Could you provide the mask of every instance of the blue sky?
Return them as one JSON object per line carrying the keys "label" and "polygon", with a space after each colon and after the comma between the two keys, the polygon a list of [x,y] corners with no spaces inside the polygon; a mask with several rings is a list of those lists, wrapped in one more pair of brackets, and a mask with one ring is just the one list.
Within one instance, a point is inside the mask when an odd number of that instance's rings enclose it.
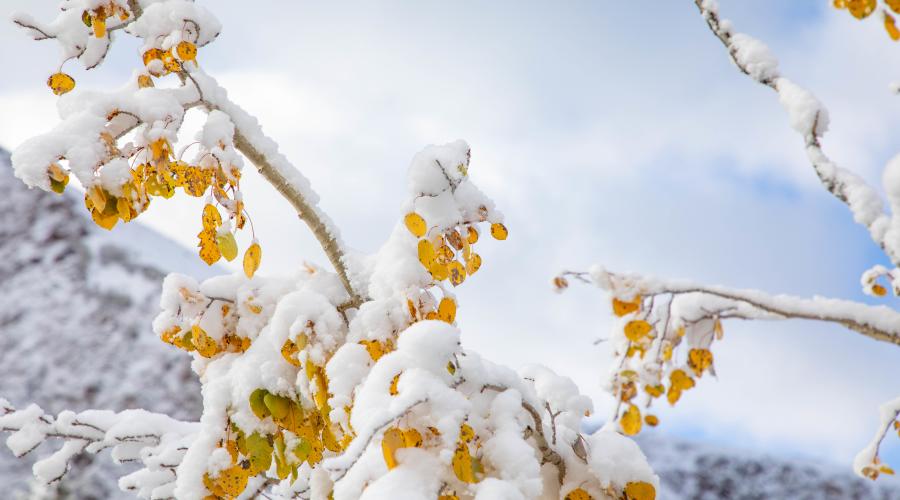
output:
{"label": "blue sky", "polygon": [[[200,63],[230,89],[231,97],[253,113],[311,181],[351,246],[369,252],[377,248],[398,220],[408,161],[423,145],[465,138],[473,148],[472,176],[506,214],[511,237],[505,243],[482,242],[483,269],[459,291],[464,345],[507,365],[542,362],[573,378],[603,409],[610,403],[598,387],[608,365],[607,351],[591,342],[607,334],[610,311],[600,291],[577,287],[562,296],[552,293],[547,281],[558,271],[602,263],[611,268],[784,293],[864,299],[858,288],[859,274],[883,258],[841,205],[821,189],[773,93],[738,74],[689,1],[645,3],[584,0],[560,3],[468,0],[456,2],[264,2],[216,6],[225,29],[217,42],[200,51]],[[726,338],[715,350],[719,380],[705,380],[673,410],[661,410],[661,432],[726,444],[848,464],[875,427],[878,404],[897,395],[900,351],[835,327],[806,322],[726,324]],[[887,92],[900,64],[900,45],[890,42],[877,22],[860,23],[830,8],[830,1],[806,2],[720,0],[722,11],[741,30],[765,40],[781,61],[783,73],[812,90],[832,112],[832,128],[823,143],[833,158],[877,184],[883,164],[897,152],[899,98]],[[54,124],[54,98],[42,84],[57,63],[53,44],[29,42],[7,23],[0,26],[3,66],[17,68],[0,82],[0,145],[10,147]],[[309,260],[324,262],[320,252],[289,210],[253,173],[246,174],[245,197],[264,249],[263,273]],[[199,227],[199,205],[192,199],[155,203],[141,220],[190,246]],[[119,85],[139,61],[133,43],[117,44],[107,66],[90,73],[67,65],[81,87]],[[28,0],[7,0],[3,9],[52,12],[52,5],[31,6]],[[900,447],[889,437],[886,459],[900,466]]]}

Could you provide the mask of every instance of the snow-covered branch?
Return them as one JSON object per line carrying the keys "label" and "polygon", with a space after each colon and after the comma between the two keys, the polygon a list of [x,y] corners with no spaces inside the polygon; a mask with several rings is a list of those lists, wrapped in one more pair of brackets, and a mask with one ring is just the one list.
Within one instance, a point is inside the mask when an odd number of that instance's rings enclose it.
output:
{"label": "snow-covered branch", "polygon": [[862,179],[852,172],[837,165],[824,153],[820,140],[828,128],[828,112],[809,91],[780,75],[777,60],[764,43],[746,34],[734,32],[730,22],[720,17],[716,0],[693,0],[712,32],[726,48],[732,60],[740,71],[755,81],[776,91],[782,105],[788,113],[791,126],[803,137],[808,158],[823,186],[833,195],[848,206],[852,213],[855,221],[868,229],[872,238],[884,251],[895,266],[900,265],[900,162],[892,161],[885,169],[883,181],[894,216],[887,213],[880,195]]}
{"label": "snow-covered branch", "polygon": [[854,470],[858,475],[875,480],[881,473],[892,474],[895,472],[887,465],[882,463],[878,455],[881,444],[892,427],[896,432],[900,427],[898,420],[900,416],[900,397],[885,403],[880,408],[880,424],[871,442],[856,455],[854,462]]}
{"label": "snow-covered branch", "polygon": [[165,415],[155,414],[141,410],[128,410],[117,413],[108,411],[90,410],[78,413],[64,411],[55,417],[45,414],[41,408],[33,404],[22,410],[17,410],[6,400],[0,398],[0,432],[11,432],[5,443],[17,458],[27,454],[49,439],[61,439],[64,445],[49,456],[36,462],[33,467],[34,475],[47,485],[60,480],[67,472],[72,459],[80,453],[97,453],[112,447],[111,457],[118,463],[139,462],[142,468],[120,479],[120,487],[134,492],[141,498],[156,499],[171,498],[177,469],[185,452],[199,429],[199,424],[179,421]]}
{"label": "snow-covered branch", "polygon": [[588,272],[565,272],[560,275],[588,281],[609,292],[613,297],[630,298],[637,296],[647,300],[659,297],[658,303],[668,300],[674,300],[683,318],[691,318],[695,321],[712,318],[725,319],[803,319],[835,323],[876,340],[900,345],[900,313],[886,306],[872,306],[853,301],[820,297],[804,298],[781,294],[773,295],[757,290],[705,285],[688,281],[659,279],[638,274],[621,274],[608,271],[598,267]]}

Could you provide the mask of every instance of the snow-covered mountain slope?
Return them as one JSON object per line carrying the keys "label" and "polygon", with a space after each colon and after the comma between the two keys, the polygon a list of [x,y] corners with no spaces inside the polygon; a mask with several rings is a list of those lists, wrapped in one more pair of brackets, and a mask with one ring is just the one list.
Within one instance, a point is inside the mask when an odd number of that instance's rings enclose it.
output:
{"label": "snow-covered mountain slope", "polygon": [[[186,249],[135,223],[117,226],[111,233],[92,225],[76,190],[68,189],[66,197],[27,188],[12,175],[8,153],[0,149],[0,288],[4,291],[0,306],[0,395],[21,408],[34,401],[51,412],[97,408],[118,410],[141,407],[188,419],[197,419],[200,411],[199,385],[189,368],[189,357],[158,340],[151,331],[151,321],[156,312],[161,281],[165,272],[176,271],[207,278],[213,271]],[[122,498],[111,472],[119,472],[106,455],[93,460],[81,458],[62,486],[70,498]],[[0,454],[0,484],[4,487],[1,498],[17,498],[31,483],[30,465],[35,456],[50,449],[46,447],[31,453],[32,460],[15,460],[4,446]]]}
{"label": "snow-covered mountain slope", "polygon": [[814,463],[807,461],[793,461],[783,458],[735,450],[724,450],[718,447],[677,440],[650,433],[642,433],[637,440],[660,479],[661,486],[658,498],[665,500],[708,500],[729,499],[752,500],[874,500],[900,499],[900,485],[889,477],[884,477],[875,482],[857,477],[851,471],[849,465]]}

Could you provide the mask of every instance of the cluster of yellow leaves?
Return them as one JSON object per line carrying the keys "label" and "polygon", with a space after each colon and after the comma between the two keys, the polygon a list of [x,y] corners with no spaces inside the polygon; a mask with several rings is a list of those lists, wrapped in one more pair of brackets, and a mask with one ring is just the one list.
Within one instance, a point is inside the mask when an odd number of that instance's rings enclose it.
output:
{"label": "cluster of yellow leaves", "polygon": [[[228,261],[234,260],[238,254],[238,247],[234,234],[229,230],[225,230],[222,226],[222,219],[218,209],[208,202],[204,207],[202,215],[202,229],[198,236],[199,255],[203,261],[210,265],[222,258]],[[254,241],[245,252],[243,260],[243,266],[245,274],[249,279],[253,277],[261,262],[261,248],[258,243]],[[239,220],[243,220],[241,213]]]}
{"label": "cluster of yellow leaves", "polygon": [[[123,7],[112,1],[92,9],[86,10],[82,13],[82,22],[91,30],[93,35],[97,38],[103,38],[107,36],[106,21],[109,17],[117,17],[122,21],[126,21],[130,16],[129,12]],[[60,71],[51,75],[47,80],[47,84],[55,95],[62,95],[74,89],[75,85],[75,81],[73,77]]]}
{"label": "cluster of yellow leaves", "polygon": [[[463,423],[460,428],[459,435],[451,464],[455,477],[463,483],[470,484],[479,482],[484,474],[484,469],[480,459],[472,454],[472,449],[480,450],[482,444],[469,424]],[[431,445],[440,446],[440,441],[436,438],[441,434],[436,428],[428,427],[427,431],[428,441],[424,440],[421,432],[414,428],[408,428],[392,427],[385,431],[381,443],[384,460],[386,465],[389,470],[398,466],[397,451],[404,448],[420,448]],[[438,498],[446,500],[458,499],[456,492],[446,489]]]}
{"label": "cluster of yellow leaves", "polygon": [[106,20],[110,17],[116,16],[122,21],[128,20],[130,16],[129,12],[123,7],[113,1],[111,1],[93,9],[84,11],[82,15],[82,20],[85,25],[92,30],[93,34],[96,38],[102,38],[107,35],[106,24]]}
{"label": "cluster of yellow leaves", "polygon": [[398,427],[393,427],[385,431],[382,441],[382,450],[385,463],[388,469],[392,469],[398,465],[396,453],[399,449],[406,448],[418,448],[422,447],[424,442],[421,433],[414,428],[402,429]]}
{"label": "cluster of yellow leaves", "polygon": [[880,459],[876,456],[873,463],[864,467],[861,472],[864,477],[875,481],[881,474],[894,475],[895,473],[893,469],[880,461]]}
{"label": "cluster of yellow leaves", "polygon": [[[239,319],[237,310],[231,302],[221,303],[219,307],[214,307],[218,302],[183,288],[179,291],[186,302],[195,303],[207,303],[207,307],[198,317],[189,319],[191,326],[185,329],[176,325],[164,331],[161,335],[161,339],[165,342],[188,352],[196,352],[205,358],[211,358],[221,353],[240,353],[248,350],[252,342],[249,338],[238,335],[236,331],[236,325]],[[217,319],[225,333],[220,340],[213,339],[204,329],[199,326],[201,319],[209,319],[207,315],[218,309]],[[245,305],[250,314],[258,314],[263,311],[260,306],[252,302],[252,298],[248,298]]]}
{"label": "cluster of yellow leaves", "polygon": [[[236,167],[219,164],[213,167],[194,165],[175,159],[172,146],[165,138],[159,138],[147,146],[131,153],[133,156],[145,151],[146,161],[131,168],[131,179],[121,185],[118,194],[114,194],[99,184],[88,187],[85,196],[85,205],[97,225],[110,231],[120,220],[127,223],[145,211],[149,205],[152,197],[171,198],[180,187],[186,195],[199,198],[209,191],[218,204],[225,209],[236,230],[243,229],[247,220],[246,213],[240,193],[240,172]],[[210,266],[221,258],[231,261],[238,255],[238,249],[234,234],[222,228],[223,220],[218,208],[207,202],[202,213],[202,230],[198,235],[199,256]],[[69,173],[57,163],[52,163],[48,168],[47,173],[51,189],[62,194],[69,180]],[[255,240],[245,252],[243,264],[246,277],[253,277],[261,262],[261,248]],[[106,147],[107,159],[123,156],[114,139],[108,132],[102,132],[99,139]]]}
{"label": "cluster of yellow leaves", "polygon": [[455,299],[449,296],[444,296],[440,301],[436,308],[431,308],[422,300],[418,300],[418,305],[410,299],[407,299],[407,305],[412,323],[423,320],[439,320],[453,325],[456,318],[457,306]]}
{"label": "cluster of yellow leaves", "polygon": [[[890,466],[881,462],[880,458],[876,454],[873,463],[864,467],[861,471],[864,476],[872,480],[876,480],[881,474],[892,475],[896,474]],[[898,434],[900,437],[900,421],[895,419],[892,424],[893,428]]]}
{"label": "cluster of yellow leaves", "polygon": [[895,17],[890,13],[900,14],[900,0],[882,0],[887,8],[878,9],[878,0],[833,0],[833,4],[835,8],[845,10],[857,19],[861,20],[867,18],[877,10],[879,10],[883,17],[884,27],[890,38],[895,41],[900,40],[900,29],[897,28]]}
{"label": "cluster of yellow leaves", "polygon": [[160,336],[163,341],[187,352],[196,352],[206,358],[211,358],[221,353],[230,352],[245,352],[251,345],[250,339],[233,334],[226,334],[219,342],[212,338],[198,325],[194,325],[191,329],[184,332],[177,326],[167,330]]}
{"label": "cluster of yellow leaves", "polygon": [[473,429],[468,424],[464,423],[461,426],[456,446],[451,463],[452,468],[455,475],[461,482],[470,484],[479,482],[482,478],[484,474],[484,468],[480,459],[472,454],[471,449],[474,447],[476,451],[480,450],[481,444]]}
{"label": "cluster of yellow leaves", "polygon": [[[658,426],[659,418],[655,415],[647,414],[642,417],[640,409],[633,401],[641,391],[648,395],[647,406],[652,405],[653,401],[664,395],[671,405],[676,404],[683,392],[695,386],[695,380],[683,369],[677,368],[669,372],[668,385],[660,378],[657,383],[641,383],[639,374],[631,369],[623,369],[617,375],[614,381],[615,392],[624,409],[619,416],[619,427],[624,434],[633,435],[639,432],[644,424],[651,426]],[[629,341],[625,358],[636,356],[644,358],[656,336],[655,327],[641,317],[642,299],[639,295],[627,300],[612,298],[612,308],[615,315],[621,317],[630,317],[623,327],[623,333]],[[688,351],[687,367],[697,379],[713,366],[713,353],[707,348],[692,348]],[[662,339],[658,351],[654,350],[658,361],[664,363],[672,361],[673,349],[680,344],[685,334],[685,329],[682,325],[666,338]],[[721,321],[714,320],[712,333],[716,339],[721,339],[723,335]]]}
{"label": "cluster of yellow leaves", "polygon": [[[618,498],[624,500],[655,500],[656,496],[656,490],[652,484],[640,481],[636,481],[627,483],[621,494],[617,494],[611,487],[607,489],[606,493],[609,498]],[[594,497],[582,488],[575,488],[565,495],[565,500],[593,500]]]}
{"label": "cluster of yellow leaves", "polygon": [[[167,50],[155,47],[147,50],[142,54],[143,63],[148,73],[154,77],[161,77],[173,73],[177,73],[182,71],[182,65],[187,62],[196,62],[197,52],[197,48],[195,44],[189,41],[181,41],[176,45]],[[139,81],[141,87],[150,86],[143,84]],[[152,80],[150,82],[152,86]]]}
{"label": "cluster of yellow leaves", "polygon": [[[482,263],[481,256],[473,251],[472,246],[479,240],[479,232],[476,226],[465,224],[449,229],[442,234],[430,235],[426,221],[418,213],[412,212],[404,216],[404,222],[408,230],[418,238],[418,254],[419,260],[435,281],[449,280],[454,287],[462,284],[467,277],[477,272]],[[505,240],[509,234],[503,223],[493,223],[490,230],[493,237],[499,240]],[[486,219],[486,208],[482,213],[482,217]]]}

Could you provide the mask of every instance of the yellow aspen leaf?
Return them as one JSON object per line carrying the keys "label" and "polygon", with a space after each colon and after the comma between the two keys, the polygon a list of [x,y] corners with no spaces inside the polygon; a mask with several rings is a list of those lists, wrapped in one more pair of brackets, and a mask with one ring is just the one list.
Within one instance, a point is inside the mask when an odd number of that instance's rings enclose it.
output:
{"label": "yellow aspen leaf", "polygon": [[240,465],[235,465],[221,471],[216,479],[216,483],[227,496],[231,498],[239,496],[245,490],[249,477],[249,472]]}
{"label": "yellow aspen leaf", "polygon": [[216,242],[222,256],[228,261],[232,261],[237,257],[238,249],[236,241],[233,234],[230,232],[225,232],[223,233],[217,233]]}
{"label": "yellow aspen leaf", "polygon": [[205,229],[198,234],[198,236],[200,241],[198,245],[200,249],[199,252],[200,258],[210,266],[221,258],[221,254],[216,239],[216,231],[212,229]]}
{"label": "yellow aspen leaf", "polygon": [[863,19],[869,16],[874,11],[877,6],[877,0],[844,0],[844,3],[851,14],[858,19]]}
{"label": "yellow aspen leaf", "polygon": [[675,386],[671,386],[667,392],[667,399],[670,405],[675,405],[680,398],[683,390],[676,388]]}
{"label": "yellow aspen leaf", "polygon": [[281,349],[281,353],[284,359],[289,363],[297,367],[301,366],[300,362],[297,358],[296,355],[299,351],[298,347],[291,339],[286,340]]}
{"label": "yellow aspen leaf", "polygon": [[157,60],[162,60],[163,51],[158,48],[151,48],[146,51],[142,54],[142,58],[145,66],[149,65],[152,61]]}
{"label": "yellow aspen leaf", "polygon": [[[887,289],[883,286],[879,284],[874,284],[871,288],[872,292],[875,296],[882,297],[886,296],[887,294]],[[900,32],[898,32],[898,36],[900,36]]]}
{"label": "yellow aspen leaf", "polygon": [[457,308],[456,301],[449,297],[443,297],[439,303],[437,313],[438,319],[448,323],[453,323],[455,319]]}
{"label": "yellow aspen leaf", "polygon": [[477,229],[473,226],[469,226],[467,229],[467,233],[466,237],[468,244],[474,244],[478,241],[479,237],[479,233]]}
{"label": "yellow aspen leaf", "polygon": [[255,432],[246,438],[247,455],[250,465],[248,472],[250,476],[255,476],[268,470],[271,465],[274,450],[273,443],[268,436],[265,436],[257,432]]}
{"label": "yellow aspen leaf", "polygon": [[252,392],[249,398],[249,405],[252,411],[259,419],[263,419],[269,416],[270,412],[264,401],[265,396],[269,393],[267,390],[260,388]]}
{"label": "yellow aspen leaf", "polygon": [[654,398],[657,398],[661,396],[665,390],[665,387],[661,384],[654,385],[645,385],[644,389],[647,394]]}
{"label": "yellow aspen leaf", "polygon": [[882,465],[879,467],[879,471],[884,474],[889,475],[894,475],[895,471],[890,467],[886,465]]}
{"label": "yellow aspen leaf", "polygon": [[652,427],[654,427],[658,425],[659,421],[658,417],[654,415],[649,415],[649,414],[644,417],[644,422],[648,425]]}
{"label": "yellow aspen leaf", "polygon": [[216,207],[210,203],[206,203],[203,209],[202,216],[202,224],[204,229],[215,229],[222,225],[222,221],[220,213]]}
{"label": "yellow aspen leaf", "polygon": [[75,85],[75,80],[69,75],[61,72],[51,75],[48,79],[47,84],[55,95],[62,95],[74,89]]}
{"label": "yellow aspen leaf", "polygon": [[846,0],[833,0],[833,6],[838,9],[842,9],[846,8],[845,1]]}
{"label": "yellow aspen leaf", "polygon": [[139,75],[137,81],[138,87],[143,89],[144,88],[148,88],[155,87],[152,78],[148,75],[143,75]]}
{"label": "yellow aspen leaf", "polygon": [[620,400],[624,402],[630,401],[632,399],[637,395],[637,388],[634,382],[629,381],[623,384],[622,385],[619,392]]}
{"label": "yellow aspen leaf", "polygon": [[884,0],[884,3],[894,12],[900,14],[900,0]]}
{"label": "yellow aspen leaf", "polygon": [[263,401],[268,411],[275,420],[281,420],[288,416],[290,406],[291,402],[289,398],[270,393],[266,393],[263,398]]}
{"label": "yellow aspen leaf", "polygon": [[471,426],[464,422],[460,427],[459,440],[463,442],[468,443],[475,439],[475,434],[474,430]]}
{"label": "yellow aspen leaf", "polygon": [[471,484],[478,482],[475,472],[475,463],[469,451],[468,447],[465,443],[459,442],[453,456],[451,465],[455,475],[460,481]]}
{"label": "yellow aspen leaf", "polygon": [[382,448],[384,460],[389,470],[394,468],[397,464],[396,456],[395,454],[397,450],[405,447],[405,442],[403,434],[400,429],[392,427],[385,432],[382,441]]}
{"label": "yellow aspen leaf", "polygon": [[630,358],[636,354],[639,354],[642,360],[646,352],[644,346],[638,345],[630,345],[626,353],[626,357]]}
{"label": "yellow aspen leaf", "polygon": [[96,38],[102,38],[106,36],[106,21],[104,15],[97,15],[92,18],[92,25],[93,33]]}
{"label": "yellow aspen leaf", "polygon": [[439,319],[437,311],[430,311],[426,313],[425,318],[427,320],[435,320]]}
{"label": "yellow aspen leaf", "polygon": [[462,250],[464,245],[462,236],[460,234],[456,229],[453,229],[447,233],[447,240],[454,249],[458,251]]}
{"label": "yellow aspen leaf", "polygon": [[688,360],[688,364],[696,376],[699,377],[712,365],[713,357],[712,353],[707,349],[695,349],[697,348],[689,350]]}
{"label": "yellow aspen leaf", "polygon": [[673,353],[673,347],[671,343],[666,341],[662,348],[662,358],[665,362],[671,360]]}
{"label": "yellow aspen leaf", "polygon": [[720,340],[723,338],[724,332],[721,320],[717,318],[714,323],[714,328],[713,328],[716,340]]}
{"label": "yellow aspen leaf", "polygon": [[368,353],[372,360],[377,362],[380,357],[384,355],[386,351],[384,347],[381,343],[377,341],[364,340],[359,342],[360,344],[364,345]]}
{"label": "yellow aspen leaf", "polygon": [[624,328],[624,332],[626,337],[633,342],[640,342],[643,338],[649,334],[653,327],[645,320],[632,320],[627,323]]}
{"label": "yellow aspen leaf", "polygon": [[652,484],[644,482],[628,482],[624,490],[626,500],[655,500],[656,496],[656,490]]}
{"label": "yellow aspen leaf", "polygon": [[420,238],[425,235],[427,228],[426,221],[418,214],[414,212],[409,212],[404,218],[404,223],[409,231],[415,236]]}
{"label": "yellow aspen leaf", "polygon": [[163,52],[161,60],[166,71],[170,73],[177,72],[181,70],[181,65],[179,61],[175,58],[171,51]]}
{"label": "yellow aspen leaf", "polygon": [[50,181],[51,190],[59,194],[63,192],[69,181],[69,175],[58,163],[52,163],[48,169],[48,174]]}
{"label": "yellow aspen leaf", "polygon": [[622,317],[626,315],[639,310],[641,303],[641,296],[637,296],[631,301],[623,301],[613,297],[612,305],[614,314],[619,317]]}
{"label": "yellow aspen leaf", "polygon": [[423,443],[423,439],[419,431],[414,428],[410,428],[402,431],[404,440],[405,447],[421,447]]}
{"label": "yellow aspen leaf", "polygon": [[213,357],[218,351],[218,346],[215,340],[208,336],[208,334],[201,328],[197,324],[192,327],[192,342],[195,348],[200,355],[207,358]]}
{"label": "yellow aspen leaf", "polygon": [[593,498],[588,492],[581,488],[576,488],[568,493],[565,497],[565,500],[592,500]]}
{"label": "yellow aspen leaf", "polygon": [[170,344],[174,344],[175,336],[182,331],[181,330],[180,326],[176,325],[164,331],[161,335],[161,339],[166,343]]}
{"label": "yellow aspen leaf", "polygon": [[676,369],[670,374],[670,378],[671,386],[676,388],[680,390],[685,390],[693,388],[695,384],[694,380],[689,376],[681,369]]}
{"label": "yellow aspen leaf", "polygon": [[451,494],[447,495],[440,495],[437,500],[459,500],[458,496],[454,494]]}
{"label": "yellow aspen leaf", "polygon": [[441,262],[446,263],[451,262],[454,258],[454,253],[450,246],[446,244],[444,244],[438,249],[436,259]]}
{"label": "yellow aspen leaf", "polygon": [[176,53],[181,61],[193,61],[196,59],[197,51],[196,45],[190,42],[186,41],[181,41],[176,47]]}
{"label": "yellow aspen leaf", "polygon": [[552,282],[553,286],[556,291],[562,291],[568,288],[569,284],[568,280],[562,276],[558,276],[553,278]]}
{"label": "yellow aspen leaf", "polygon": [[631,436],[640,432],[642,424],[640,411],[636,405],[630,404],[620,419],[620,426],[624,434]]}
{"label": "yellow aspen leaf", "polygon": [[450,273],[448,264],[437,263],[435,260],[429,268],[429,272],[436,281],[442,281],[448,278]]}
{"label": "yellow aspen leaf", "polygon": [[231,457],[231,463],[233,464],[237,463],[238,458],[239,454],[236,441],[230,440],[225,442],[225,448],[228,452]]}
{"label": "yellow aspen leaf", "polygon": [[434,246],[428,239],[423,239],[418,241],[418,257],[420,262],[425,268],[430,270],[435,261],[436,253]]}
{"label": "yellow aspen leaf", "polygon": [[392,379],[389,389],[389,393],[393,396],[397,395],[398,393],[398,387],[397,387],[399,382],[400,374],[396,374]]}
{"label": "yellow aspen leaf", "polygon": [[508,236],[508,231],[504,224],[500,223],[493,223],[490,228],[491,234],[495,239],[500,240],[506,240]]}
{"label": "yellow aspen leaf", "polygon": [[454,260],[447,265],[447,267],[451,284],[455,287],[461,285],[464,281],[466,277],[466,271],[462,264],[458,261]]}
{"label": "yellow aspen leaf", "polygon": [[131,202],[124,197],[122,197],[117,199],[116,207],[118,217],[125,222],[129,222],[133,217],[133,208]]}
{"label": "yellow aspen leaf", "polygon": [[245,274],[248,278],[252,278],[260,266],[261,258],[261,248],[259,244],[255,242],[245,251],[243,262],[243,266]]}
{"label": "yellow aspen leaf", "polygon": [[479,254],[473,253],[470,258],[466,260],[466,271],[468,275],[475,274],[480,268],[482,263],[482,259]]}
{"label": "yellow aspen leaf", "polygon": [[110,215],[106,215],[98,210],[92,210],[91,215],[94,222],[99,226],[107,230],[111,230],[115,226],[119,219],[116,214]]}

